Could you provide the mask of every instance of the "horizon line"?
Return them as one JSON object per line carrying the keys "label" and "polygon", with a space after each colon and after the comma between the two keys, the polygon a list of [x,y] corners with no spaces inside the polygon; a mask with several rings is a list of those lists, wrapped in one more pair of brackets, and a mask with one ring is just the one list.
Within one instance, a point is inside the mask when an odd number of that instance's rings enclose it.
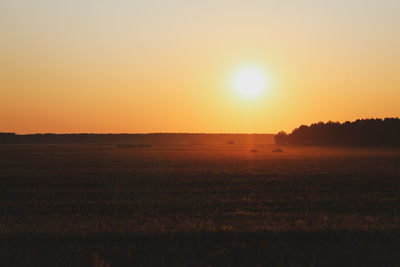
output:
{"label": "horizon line", "polygon": [[119,132],[112,133],[112,132],[73,132],[68,133],[58,132],[48,132],[26,133],[20,133],[8,131],[0,131],[0,134],[5,134],[26,135],[77,135],[82,134],[92,135],[90,134],[97,135],[142,135],[163,134],[199,134],[220,135],[226,135],[224,134],[233,135],[274,135],[277,133],[254,133],[256,132],[250,133],[243,133],[215,132],[141,132],[137,133]]}

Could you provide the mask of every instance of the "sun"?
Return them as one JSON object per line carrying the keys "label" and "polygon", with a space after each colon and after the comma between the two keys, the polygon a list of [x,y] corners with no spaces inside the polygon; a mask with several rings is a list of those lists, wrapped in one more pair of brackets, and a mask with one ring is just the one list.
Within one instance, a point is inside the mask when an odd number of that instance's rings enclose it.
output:
{"label": "sun", "polygon": [[237,70],[234,74],[231,81],[232,83],[232,87],[241,95],[250,98],[258,97],[263,93],[267,86],[267,77],[261,68],[250,66],[252,67],[243,67]]}

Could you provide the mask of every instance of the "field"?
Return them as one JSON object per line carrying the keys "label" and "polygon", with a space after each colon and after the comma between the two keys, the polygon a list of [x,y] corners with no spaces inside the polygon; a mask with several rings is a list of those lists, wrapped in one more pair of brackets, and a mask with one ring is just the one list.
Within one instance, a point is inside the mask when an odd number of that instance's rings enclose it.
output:
{"label": "field", "polygon": [[0,145],[0,266],[166,266],[220,265],[237,266],[300,266],[360,265],[400,266],[400,149],[284,148],[282,153],[271,152],[277,147],[270,145],[162,145],[150,147],[127,147],[110,145]]}

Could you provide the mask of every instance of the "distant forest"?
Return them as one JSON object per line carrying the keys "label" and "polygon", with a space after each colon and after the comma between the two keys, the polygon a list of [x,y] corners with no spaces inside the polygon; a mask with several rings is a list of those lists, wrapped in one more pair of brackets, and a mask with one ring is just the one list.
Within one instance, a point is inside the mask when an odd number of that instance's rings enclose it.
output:
{"label": "distant forest", "polygon": [[0,144],[71,144],[75,143],[88,144],[92,143],[103,144],[274,144],[274,134],[207,134],[185,133],[162,133],[140,134],[32,134],[20,135],[13,133],[0,133]]}
{"label": "distant forest", "polygon": [[289,134],[282,131],[275,136],[275,142],[279,145],[317,146],[375,146],[400,147],[400,118],[386,118],[384,119],[360,119],[353,122],[347,121],[343,123],[335,122],[330,121],[326,123],[323,122],[315,123],[309,126],[303,125],[295,129]]}

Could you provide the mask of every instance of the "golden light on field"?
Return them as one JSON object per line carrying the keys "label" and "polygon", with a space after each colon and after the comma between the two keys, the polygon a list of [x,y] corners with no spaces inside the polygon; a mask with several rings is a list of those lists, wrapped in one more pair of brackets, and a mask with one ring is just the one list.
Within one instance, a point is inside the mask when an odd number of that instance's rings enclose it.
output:
{"label": "golden light on field", "polygon": [[254,98],[259,96],[266,90],[267,86],[267,77],[265,73],[259,68],[254,66],[247,66],[239,69],[235,72],[232,78],[232,87],[242,96],[250,98]]}

